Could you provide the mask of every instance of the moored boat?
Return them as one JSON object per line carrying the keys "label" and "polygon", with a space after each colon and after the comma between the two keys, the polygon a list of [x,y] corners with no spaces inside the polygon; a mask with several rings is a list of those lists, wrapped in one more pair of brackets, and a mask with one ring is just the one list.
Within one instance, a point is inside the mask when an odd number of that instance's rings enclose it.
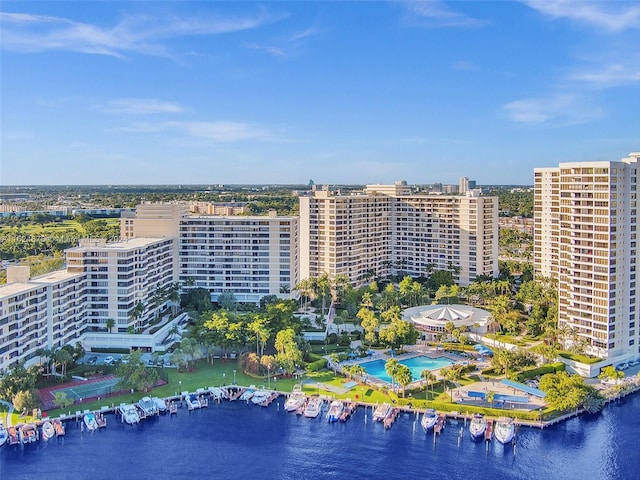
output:
{"label": "moored boat", "polygon": [[316,418],[319,414],[322,408],[323,403],[323,399],[318,396],[311,396],[304,411],[304,416],[308,418]]}
{"label": "moored boat", "polygon": [[51,421],[52,424],[54,428],[56,436],[64,436],[66,431],[64,425],[61,420],[56,418]]}
{"label": "moored boat", "polygon": [[119,408],[120,413],[122,416],[123,421],[130,425],[139,423],[140,419],[136,406],[131,404],[127,405],[128,404],[121,404]]}
{"label": "moored boat", "polygon": [[145,396],[140,399],[137,404],[142,411],[145,417],[155,415],[159,412],[155,402],[149,397]]}
{"label": "moored boat", "polygon": [[197,409],[201,407],[200,402],[196,394],[192,393],[193,394],[187,394],[185,397],[185,401],[189,410]]}
{"label": "moored boat", "polygon": [[495,437],[500,443],[505,444],[510,443],[513,439],[515,435],[515,426],[513,420],[509,418],[504,417],[499,419],[495,422],[493,432]]}
{"label": "moored boat", "polygon": [[159,414],[166,414],[167,410],[167,405],[165,400],[161,399],[158,397],[152,397],[152,401],[153,401]]}
{"label": "moored boat", "polygon": [[342,401],[338,400],[333,400],[330,405],[326,416],[329,423],[333,423],[339,421],[342,414],[344,410],[344,405]]}
{"label": "moored boat", "polygon": [[55,430],[51,422],[47,420],[42,425],[42,436],[43,440],[48,440],[54,437],[55,435]]}
{"label": "moored boat", "polygon": [[305,403],[307,399],[306,395],[302,391],[300,385],[295,385],[290,395],[285,402],[284,407],[286,411],[291,412],[295,411],[302,407]]}
{"label": "moored boat", "polygon": [[84,425],[86,426],[87,430],[92,431],[98,429],[98,424],[96,420],[95,415],[94,413],[89,412],[84,415],[83,418]]}
{"label": "moored boat", "polygon": [[479,414],[474,414],[472,419],[469,425],[469,430],[472,438],[476,439],[483,438],[487,427],[487,419],[483,415]]}
{"label": "moored boat", "polygon": [[33,443],[37,441],[39,437],[38,431],[35,425],[31,423],[27,423],[22,425],[18,428],[18,433],[20,440],[21,444],[26,444]]}
{"label": "moored boat", "polygon": [[264,402],[266,402],[269,397],[270,397],[272,392],[262,389],[255,392],[251,399],[251,402],[256,405],[260,405]]}
{"label": "moored boat", "polygon": [[383,404],[377,406],[374,411],[373,416],[373,420],[376,421],[382,422],[387,416],[391,410],[391,406],[387,403],[383,403]]}
{"label": "moored boat", "polygon": [[433,428],[436,424],[438,419],[438,415],[434,409],[426,409],[421,420],[421,424],[424,430],[427,431]]}

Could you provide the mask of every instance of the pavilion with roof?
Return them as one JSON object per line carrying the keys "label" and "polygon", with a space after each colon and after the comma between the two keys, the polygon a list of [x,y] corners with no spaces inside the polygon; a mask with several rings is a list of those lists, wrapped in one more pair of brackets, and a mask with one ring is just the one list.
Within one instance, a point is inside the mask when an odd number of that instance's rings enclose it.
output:
{"label": "pavilion with roof", "polygon": [[403,319],[411,322],[420,330],[428,334],[435,335],[445,332],[445,326],[448,322],[452,322],[455,329],[465,326],[469,332],[483,334],[492,331],[493,327],[495,323],[490,312],[485,310],[468,305],[459,304],[451,305],[427,305],[412,307],[403,311]]}

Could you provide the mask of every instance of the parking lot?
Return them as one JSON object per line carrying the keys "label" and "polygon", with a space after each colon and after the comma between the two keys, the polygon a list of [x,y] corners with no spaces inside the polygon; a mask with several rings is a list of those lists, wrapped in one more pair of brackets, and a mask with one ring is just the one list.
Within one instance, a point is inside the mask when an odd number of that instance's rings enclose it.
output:
{"label": "parking lot", "polygon": [[[87,352],[83,358],[77,363],[89,365],[117,365],[121,363],[126,363],[129,354],[109,353],[101,353]],[[154,366],[154,355],[151,353],[143,353],[141,359],[145,365]],[[158,357],[158,365],[170,367],[170,354],[167,353]]]}

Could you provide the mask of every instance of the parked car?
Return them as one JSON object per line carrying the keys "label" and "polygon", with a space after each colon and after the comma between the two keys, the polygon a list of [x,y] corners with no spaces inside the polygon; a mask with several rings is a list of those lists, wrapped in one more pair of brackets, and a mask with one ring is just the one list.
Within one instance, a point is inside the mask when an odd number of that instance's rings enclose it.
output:
{"label": "parked car", "polygon": [[639,362],[635,360],[628,362],[628,365],[631,367],[633,367],[639,364],[640,362]]}
{"label": "parked car", "polygon": [[98,359],[96,355],[89,357],[86,362],[88,364],[94,365],[96,364]]}
{"label": "parked car", "polygon": [[107,365],[109,365],[113,363],[114,361],[114,357],[110,355],[104,359],[104,363]]}
{"label": "parked car", "polygon": [[615,366],[616,370],[625,370],[629,368],[629,364],[625,362],[624,362],[617,365]]}

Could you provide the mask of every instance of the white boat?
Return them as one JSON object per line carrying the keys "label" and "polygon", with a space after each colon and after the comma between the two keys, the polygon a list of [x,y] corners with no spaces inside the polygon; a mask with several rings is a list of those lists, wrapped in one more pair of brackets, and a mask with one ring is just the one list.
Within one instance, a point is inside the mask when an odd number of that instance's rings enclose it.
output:
{"label": "white boat", "polygon": [[302,407],[305,403],[307,399],[306,395],[302,391],[300,385],[295,385],[292,392],[285,402],[284,407],[286,411],[291,412],[295,411]]}
{"label": "white boat", "polygon": [[330,405],[326,416],[329,423],[333,423],[339,421],[343,411],[344,411],[344,406],[343,402],[338,400],[333,400]]}
{"label": "white boat", "polygon": [[487,427],[487,419],[483,415],[479,414],[474,414],[474,415],[469,425],[469,430],[471,435],[474,439],[483,438]]}
{"label": "white boat", "polygon": [[201,407],[200,402],[196,394],[192,393],[185,396],[185,401],[187,404],[188,409],[191,410],[196,409]]}
{"label": "white boat", "polygon": [[256,389],[255,385],[251,385],[243,392],[239,399],[243,401],[247,401],[251,399],[255,393]]}
{"label": "white boat", "polygon": [[48,440],[52,438],[56,435],[55,430],[51,422],[47,420],[42,425],[42,434],[43,440]]}
{"label": "white boat", "polygon": [[145,417],[155,415],[158,413],[158,409],[154,401],[150,397],[146,396],[138,400],[138,405],[142,411]]}
{"label": "white boat", "polygon": [[167,407],[166,402],[158,397],[152,397],[152,400],[154,403],[159,414],[165,414],[167,410]]}
{"label": "white boat", "polygon": [[20,441],[23,444],[33,443],[37,441],[39,436],[38,431],[35,425],[36,424],[28,423],[22,425],[18,428],[18,432]]}
{"label": "white boat", "polygon": [[94,413],[88,412],[90,413],[86,413],[83,417],[83,421],[88,431],[93,431],[98,429],[98,424],[95,417]]}
{"label": "white boat", "polygon": [[8,441],[9,435],[7,430],[4,426],[2,420],[0,420],[0,446],[1,446]]}
{"label": "white boat", "polygon": [[304,416],[308,418],[315,418],[319,415],[322,408],[323,402],[322,398],[316,396],[312,396],[309,401],[304,411]]}
{"label": "white boat", "polygon": [[127,405],[122,403],[119,408],[121,414],[124,421],[128,424],[135,424],[139,423],[140,419],[136,406],[131,404]]}
{"label": "white boat", "polygon": [[271,392],[267,390],[262,389],[257,391],[252,395],[251,402],[256,405],[259,405],[266,401],[270,396]]}
{"label": "white boat", "polygon": [[515,426],[513,420],[509,418],[499,418],[495,423],[493,432],[496,439],[502,444],[506,444],[512,441],[515,435]]}
{"label": "white boat", "polygon": [[391,410],[391,406],[387,403],[383,403],[383,404],[377,406],[374,411],[373,416],[373,420],[376,421],[382,422],[389,414]]}
{"label": "white boat", "polygon": [[427,431],[433,428],[436,424],[438,420],[438,416],[435,410],[431,409],[427,409],[424,413],[421,420],[421,424],[424,430]]}

